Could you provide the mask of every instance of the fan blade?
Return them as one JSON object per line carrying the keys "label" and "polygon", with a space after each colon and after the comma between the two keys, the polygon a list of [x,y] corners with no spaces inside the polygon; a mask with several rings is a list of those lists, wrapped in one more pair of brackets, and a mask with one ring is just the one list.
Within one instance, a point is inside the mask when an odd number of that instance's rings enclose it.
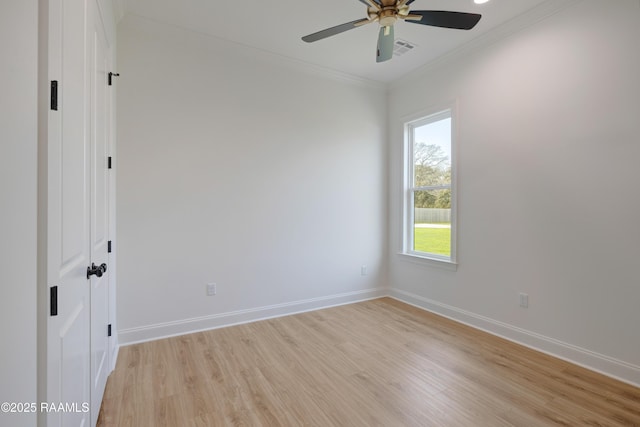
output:
{"label": "fan blade", "polygon": [[380,27],[377,49],[376,63],[387,61],[391,59],[393,55],[394,35],[394,26],[387,26],[385,27]]}
{"label": "fan blade", "polygon": [[368,23],[373,22],[366,18],[361,19],[336,26],[302,37],[302,40],[309,43],[313,42],[336,35],[349,30]]}
{"label": "fan blade", "polygon": [[410,15],[418,15],[423,18],[419,20],[415,20],[407,19],[405,22],[424,25],[447,28],[469,30],[473,28],[479,21],[481,17],[480,14],[446,11],[415,11],[411,10]]}

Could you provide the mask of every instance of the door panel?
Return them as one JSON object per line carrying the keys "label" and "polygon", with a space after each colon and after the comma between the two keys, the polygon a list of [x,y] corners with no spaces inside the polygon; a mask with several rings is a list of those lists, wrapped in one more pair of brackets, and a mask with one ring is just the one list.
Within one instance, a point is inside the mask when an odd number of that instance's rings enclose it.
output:
{"label": "door panel", "polygon": [[47,274],[49,286],[58,286],[58,315],[48,317],[47,340],[47,402],[53,404],[72,404],[78,411],[46,413],[47,426],[89,426],[90,418],[86,405],[90,402],[89,373],[90,317],[90,290],[86,277],[86,268],[90,263],[89,143],[87,102],[88,88],[86,54],[86,6],[83,0],[50,0],[49,5],[49,79],[58,81],[58,110],[49,112],[48,120],[47,207]]}
{"label": "door panel", "polygon": [[[86,352],[83,347],[86,346],[89,327],[85,318],[89,308],[80,303],[69,316],[66,323],[62,326],[60,343],[61,355],[61,376],[63,380],[61,384],[61,403],[72,403],[78,410],[60,413],[59,422],[52,425],[69,426],[86,426],[89,420],[88,414],[84,411],[89,409],[87,405],[89,391],[87,385],[89,379],[88,372],[85,368],[86,364]],[[82,366],[82,375],[78,375],[77,369]]]}
{"label": "door panel", "polygon": [[[97,2],[91,2],[93,16],[90,34],[92,46],[91,53],[91,161],[91,261],[97,265],[108,262],[107,246],[108,236],[108,174],[107,163],[109,135],[109,99],[107,95],[108,47]],[[91,281],[91,380],[92,418],[92,426],[96,423],[110,366],[108,359],[109,354],[108,349],[109,339],[107,334],[108,314],[109,276],[110,272],[109,267],[101,277],[92,276]]]}

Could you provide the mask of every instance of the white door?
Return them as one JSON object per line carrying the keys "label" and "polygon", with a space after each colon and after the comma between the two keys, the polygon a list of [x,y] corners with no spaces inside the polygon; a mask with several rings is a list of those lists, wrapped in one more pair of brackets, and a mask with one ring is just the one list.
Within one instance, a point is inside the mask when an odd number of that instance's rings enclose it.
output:
{"label": "white door", "polygon": [[89,406],[90,402],[90,289],[86,274],[90,259],[90,217],[89,106],[87,102],[89,85],[86,56],[86,8],[84,0],[49,0],[49,38],[48,55],[49,79],[58,81],[58,97],[57,110],[50,109],[48,118],[47,171],[47,277],[49,287],[57,287],[57,315],[48,316],[47,335],[47,373],[46,400],[48,404],[74,405],[74,410],[50,411],[46,412],[47,426],[65,427],[88,426],[90,422]]}
{"label": "white door", "polygon": [[[61,405],[46,413],[47,425],[67,427],[96,425],[107,376],[110,370],[107,329],[108,321],[108,276],[107,255],[109,198],[107,160],[110,126],[110,99],[107,95],[107,75],[109,52],[96,0],[49,0],[49,79],[58,81],[58,103],[49,110],[47,166],[48,191],[47,206],[47,272],[49,285],[57,288],[57,312],[48,317],[47,340],[47,403]],[[88,266],[97,266],[93,274],[89,276]]]}
{"label": "white door", "polygon": [[91,377],[92,425],[96,424],[110,367],[109,359],[108,316],[109,275],[108,260],[108,172],[108,149],[110,125],[110,98],[107,94],[109,60],[107,40],[97,4],[94,0],[90,0],[93,17],[89,33],[90,47],[91,106],[91,262],[97,266],[107,266],[102,276],[92,275],[90,280],[91,296]]}

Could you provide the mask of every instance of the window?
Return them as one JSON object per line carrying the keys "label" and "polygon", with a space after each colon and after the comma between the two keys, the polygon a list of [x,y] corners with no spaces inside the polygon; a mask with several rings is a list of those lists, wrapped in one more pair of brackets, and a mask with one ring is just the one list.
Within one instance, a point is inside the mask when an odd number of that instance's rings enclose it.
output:
{"label": "window", "polygon": [[455,263],[455,187],[454,152],[452,140],[452,110],[447,110],[405,123],[406,146],[405,165],[404,244],[403,252],[408,255]]}

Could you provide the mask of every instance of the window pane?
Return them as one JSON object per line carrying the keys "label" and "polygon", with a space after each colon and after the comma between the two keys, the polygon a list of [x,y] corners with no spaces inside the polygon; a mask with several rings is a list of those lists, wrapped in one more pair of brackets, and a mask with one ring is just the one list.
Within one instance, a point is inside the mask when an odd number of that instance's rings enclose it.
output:
{"label": "window pane", "polygon": [[413,128],[413,152],[414,186],[418,187],[447,184],[451,184],[451,117],[443,119]]}
{"label": "window pane", "polygon": [[414,234],[413,251],[422,252],[450,257],[451,255],[451,190],[449,189],[434,190],[428,191],[417,191],[413,193],[414,201]]}

